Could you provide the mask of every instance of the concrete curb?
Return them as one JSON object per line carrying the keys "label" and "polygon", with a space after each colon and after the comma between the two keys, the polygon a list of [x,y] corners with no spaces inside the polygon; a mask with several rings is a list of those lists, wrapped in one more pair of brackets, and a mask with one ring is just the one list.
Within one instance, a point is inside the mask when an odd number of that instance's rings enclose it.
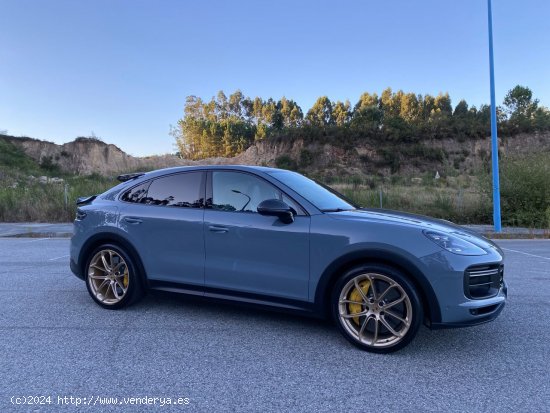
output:
{"label": "concrete curb", "polygon": [[73,223],[58,223],[54,224],[50,223],[0,223],[0,238],[68,238],[72,236],[73,228]]}
{"label": "concrete curb", "polygon": [[550,229],[540,229],[520,227],[503,227],[501,233],[495,233],[492,225],[464,225],[462,226],[483,235],[488,238],[495,239],[550,239]]}

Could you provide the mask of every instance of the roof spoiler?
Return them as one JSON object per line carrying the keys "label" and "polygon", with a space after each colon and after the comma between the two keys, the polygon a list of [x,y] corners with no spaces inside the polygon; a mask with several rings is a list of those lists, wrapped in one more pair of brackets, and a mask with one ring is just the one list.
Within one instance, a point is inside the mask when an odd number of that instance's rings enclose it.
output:
{"label": "roof spoiler", "polygon": [[146,174],[143,172],[139,172],[137,173],[123,174],[118,176],[117,179],[118,181],[123,182],[124,182],[135,179],[144,175]]}
{"label": "roof spoiler", "polygon": [[77,206],[81,206],[86,205],[92,202],[97,196],[98,195],[95,195],[91,196],[81,197],[77,198],[76,203]]}

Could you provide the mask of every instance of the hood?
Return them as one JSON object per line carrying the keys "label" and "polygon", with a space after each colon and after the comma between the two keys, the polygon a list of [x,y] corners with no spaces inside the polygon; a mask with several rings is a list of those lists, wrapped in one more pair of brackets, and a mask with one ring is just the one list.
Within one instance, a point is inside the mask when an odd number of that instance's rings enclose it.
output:
{"label": "hood", "polygon": [[398,211],[370,208],[361,208],[359,209],[326,213],[336,219],[348,219],[362,221],[378,222],[380,223],[385,222],[389,224],[402,225],[417,227],[421,230],[431,230],[456,235],[484,249],[495,248],[501,252],[500,248],[493,242],[480,234],[446,220],[420,215]]}

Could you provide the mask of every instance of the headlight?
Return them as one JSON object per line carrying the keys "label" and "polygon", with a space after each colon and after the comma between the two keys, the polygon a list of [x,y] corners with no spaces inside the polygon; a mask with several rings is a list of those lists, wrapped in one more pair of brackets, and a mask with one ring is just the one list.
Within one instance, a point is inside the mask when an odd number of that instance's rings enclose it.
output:
{"label": "headlight", "polygon": [[444,249],[450,252],[460,255],[478,256],[487,254],[487,252],[474,244],[454,235],[446,233],[442,233],[434,231],[423,231],[424,235]]}

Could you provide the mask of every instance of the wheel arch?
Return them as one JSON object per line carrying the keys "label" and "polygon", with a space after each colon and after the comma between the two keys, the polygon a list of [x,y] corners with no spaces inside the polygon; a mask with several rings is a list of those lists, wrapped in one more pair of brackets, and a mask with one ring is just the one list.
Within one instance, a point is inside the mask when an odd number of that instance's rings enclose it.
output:
{"label": "wheel arch", "polygon": [[89,254],[100,245],[109,243],[117,245],[124,249],[134,260],[137,267],[140,279],[144,288],[148,288],[148,283],[143,263],[139,254],[131,242],[124,237],[116,233],[111,232],[97,233],[91,237],[83,244],[78,257],[78,267],[84,275],[86,271],[84,267]]}
{"label": "wheel arch", "polygon": [[380,264],[392,267],[402,272],[413,284],[416,288],[421,299],[425,315],[427,316],[429,323],[436,323],[441,321],[441,314],[439,302],[431,286],[423,272],[409,259],[394,252],[374,249],[356,251],[348,253],[329,264],[322,274],[315,291],[315,306],[319,312],[326,315],[328,312],[331,292],[333,287],[340,276],[352,268],[359,265],[374,264]]}

